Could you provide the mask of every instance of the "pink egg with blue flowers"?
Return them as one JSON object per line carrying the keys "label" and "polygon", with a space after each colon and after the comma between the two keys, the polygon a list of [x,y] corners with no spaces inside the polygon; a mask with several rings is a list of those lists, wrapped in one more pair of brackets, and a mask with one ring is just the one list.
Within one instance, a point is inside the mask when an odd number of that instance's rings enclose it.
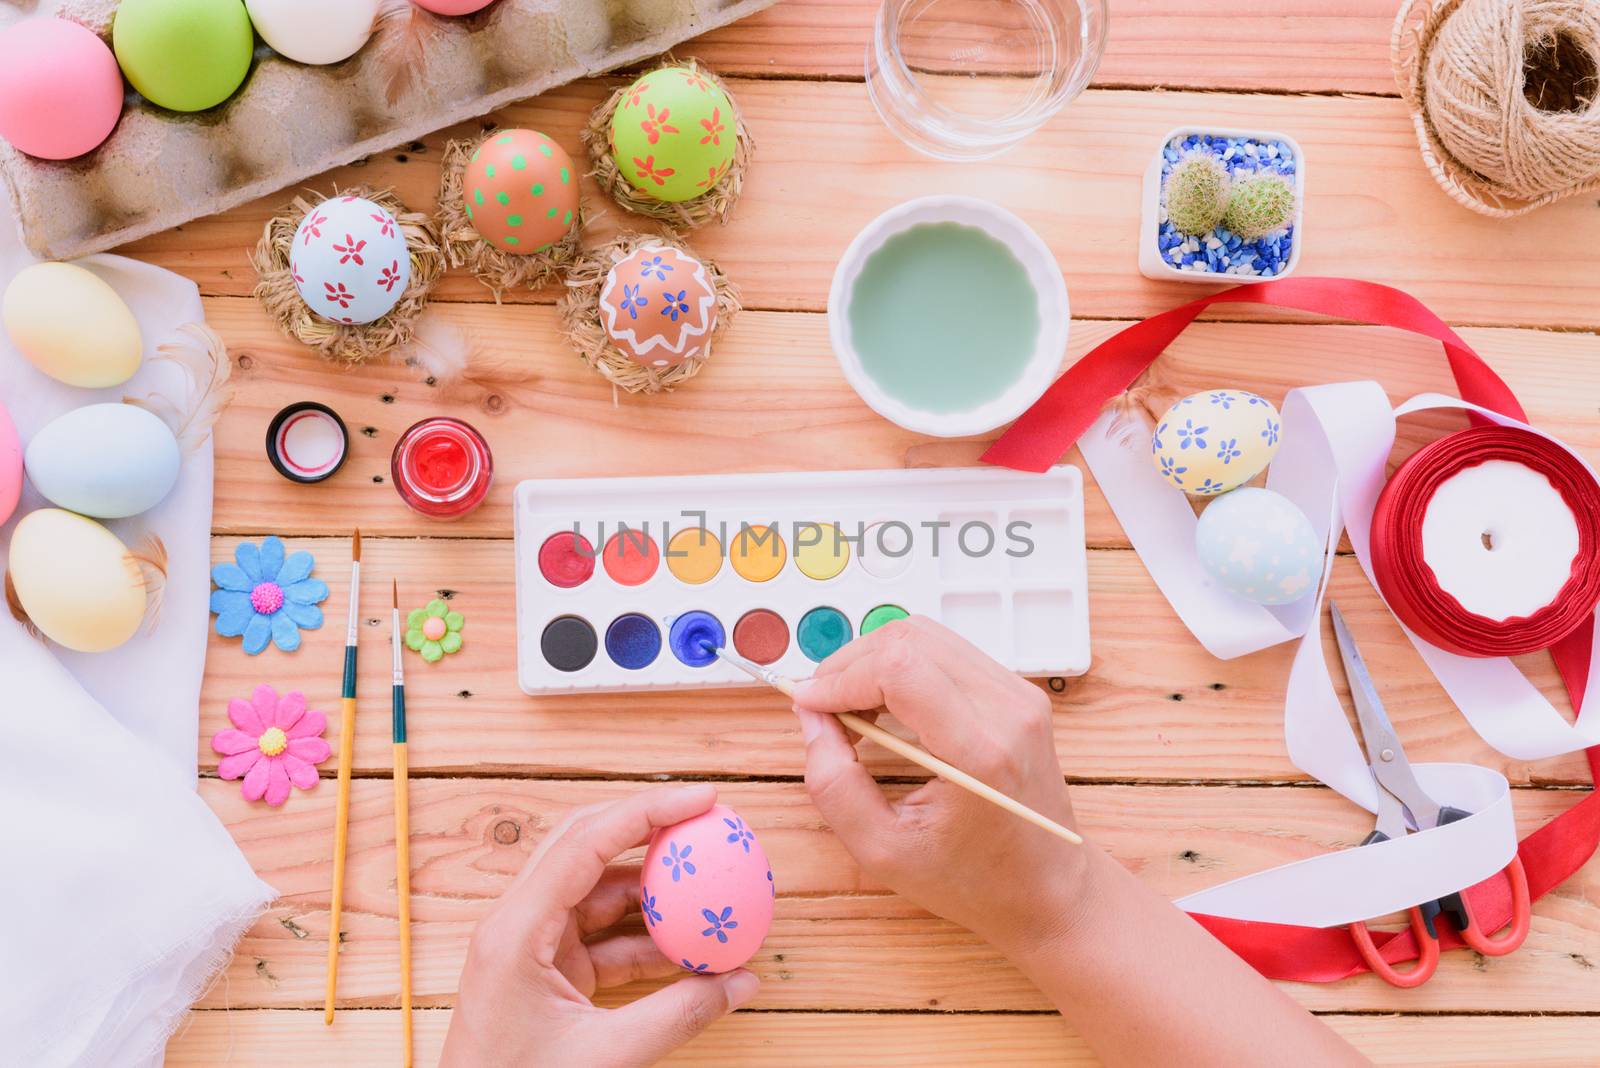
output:
{"label": "pink egg with blue flowers", "polygon": [[644,859],[640,906],[650,935],[663,954],[687,971],[698,973],[724,973],[745,964],[760,948],[771,926],[776,890],[770,864],[752,828],[731,808],[718,804],[704,814],[654,833]]}

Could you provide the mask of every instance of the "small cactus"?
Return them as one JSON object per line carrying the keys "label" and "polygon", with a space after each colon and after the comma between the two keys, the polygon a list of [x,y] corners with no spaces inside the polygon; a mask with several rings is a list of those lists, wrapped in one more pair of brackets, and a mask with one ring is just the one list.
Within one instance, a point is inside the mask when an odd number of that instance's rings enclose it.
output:
{"label": "small cactus", "polygon": [[1186,235],[1201,235],[1212,231],[1223,218],[1228,205],[1230,180],[1227,168],[1210,153],[1191,153],[1173,165],[1165,181],[1165,199],[1168,217],[1177,231]]}
{"label": "small cactus", "polygon": [[1225,226],[1245,240],[1253,240],[1282,229],[1292,221],[1295,208],[1295,193],[1289,182],[1283,176],[1270,174],[1245,178],[1234,184],[1224,217]]}

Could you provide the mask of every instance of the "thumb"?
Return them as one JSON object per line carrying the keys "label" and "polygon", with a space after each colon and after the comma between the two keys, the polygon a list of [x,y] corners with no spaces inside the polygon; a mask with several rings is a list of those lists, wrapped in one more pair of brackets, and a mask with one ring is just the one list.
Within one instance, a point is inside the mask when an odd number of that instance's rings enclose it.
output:
{"label": "thumb", "polygon": [[686,977],[669,986],[612,1011],[613,1028],[607,1038],[622,1065],[653,1065],[699,1034],[716,1021],[751,1000],[759,989],[759,979],[751,972],[739,969],[722,975]]}
{"label": "thumb", "polygon": [[842,724],[833,716],[798,707],[794,711],[799,718],[806,745],[806,786],[819,812],[849,850],[860,861],[865,851],[894,817],[893,809],[868,770],[860,762]]}

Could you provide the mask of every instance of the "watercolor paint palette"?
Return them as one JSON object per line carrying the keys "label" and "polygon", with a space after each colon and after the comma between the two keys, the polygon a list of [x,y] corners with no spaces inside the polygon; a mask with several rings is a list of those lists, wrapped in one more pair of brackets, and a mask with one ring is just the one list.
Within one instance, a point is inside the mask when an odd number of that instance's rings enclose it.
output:
{"label": "watercolor paint palette", "polygon": [[845,643],[905,614],[922,614],[943,622],[1013,670],[1026,675],[1077,675],[1090,666],[1081,472],[1063,465],[1041,475],[992,469],[938,469],[523,481],[514,491],[519,683],[531,695],[755,685],[746,675],[702,651],[706,640],[799,679]]}

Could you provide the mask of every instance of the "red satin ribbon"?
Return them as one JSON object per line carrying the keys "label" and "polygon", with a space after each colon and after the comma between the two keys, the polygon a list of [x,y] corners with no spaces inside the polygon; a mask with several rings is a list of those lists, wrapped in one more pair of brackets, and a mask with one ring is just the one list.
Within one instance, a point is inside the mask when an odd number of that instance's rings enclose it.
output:
{"label": "red satin ribbon", "polygon": [[[1199,314],[1212,304],[1255,303],[1317,313],[1366,324],[1396,327],[1440,341],[1462,399],[1524,422],[1527,417],[1509,388],[1459,336],[1415,298],[1394,288],[1357,280],[1333,278],[1295,278],[1244,285],[1204,297],[1123,329],[1080,359],[983,455],[986,462],[1040,473],[1058,461],[1096,419],[1107,402],[1124,391]],[[1265,976],[1310,982],[1332,982],[1367,970],[1346,929],[1262,923],[1195,914],[1194,918]],[[1537,899],[1582,867],[1600,845],[1600,794],[1594,793],[1520,842],[1518,853],[1526,869],[1531,896]],[[1574,708],[1580,707],[1586,686],[1593,629],[1593,617],[1549,647]],[[1498,875],[1464,891],[1473,918],[1487,932],[1501,929],[1511,918],[1511,894],[1504,878]],[[1409,930],[1392,933],[1373,931],[1373,939],[1391,964],[1414,959],[1419,950]],[[1464,944],[1449,924],[1440,924],[1441,949]],[[1600,780],[1600,748],[1586,751],[1592,779]]]}
{"label": "red satin ribbon", "polygon": [[[1398,618],[1414,632],[1436,646],[1469,657],[1514,656],[1549,648],[1590,620],[1600,599],[1600,487],[1571,453],[1546,437],[1514,427],[1480,426],[1438,439],[1413,454],[1393,475],[1377,500],[1371,531],[1372,564],[1379,589]],[[1550,603],[1528,616],[1497,621],[1469,611],[1441,587],[1423,555],[1422,524],[1436,490],[1454,475],[1491,460],[1516,463],[1545,475],[1572,511],[1579,529],[1579,546],[1568,581]]]}

